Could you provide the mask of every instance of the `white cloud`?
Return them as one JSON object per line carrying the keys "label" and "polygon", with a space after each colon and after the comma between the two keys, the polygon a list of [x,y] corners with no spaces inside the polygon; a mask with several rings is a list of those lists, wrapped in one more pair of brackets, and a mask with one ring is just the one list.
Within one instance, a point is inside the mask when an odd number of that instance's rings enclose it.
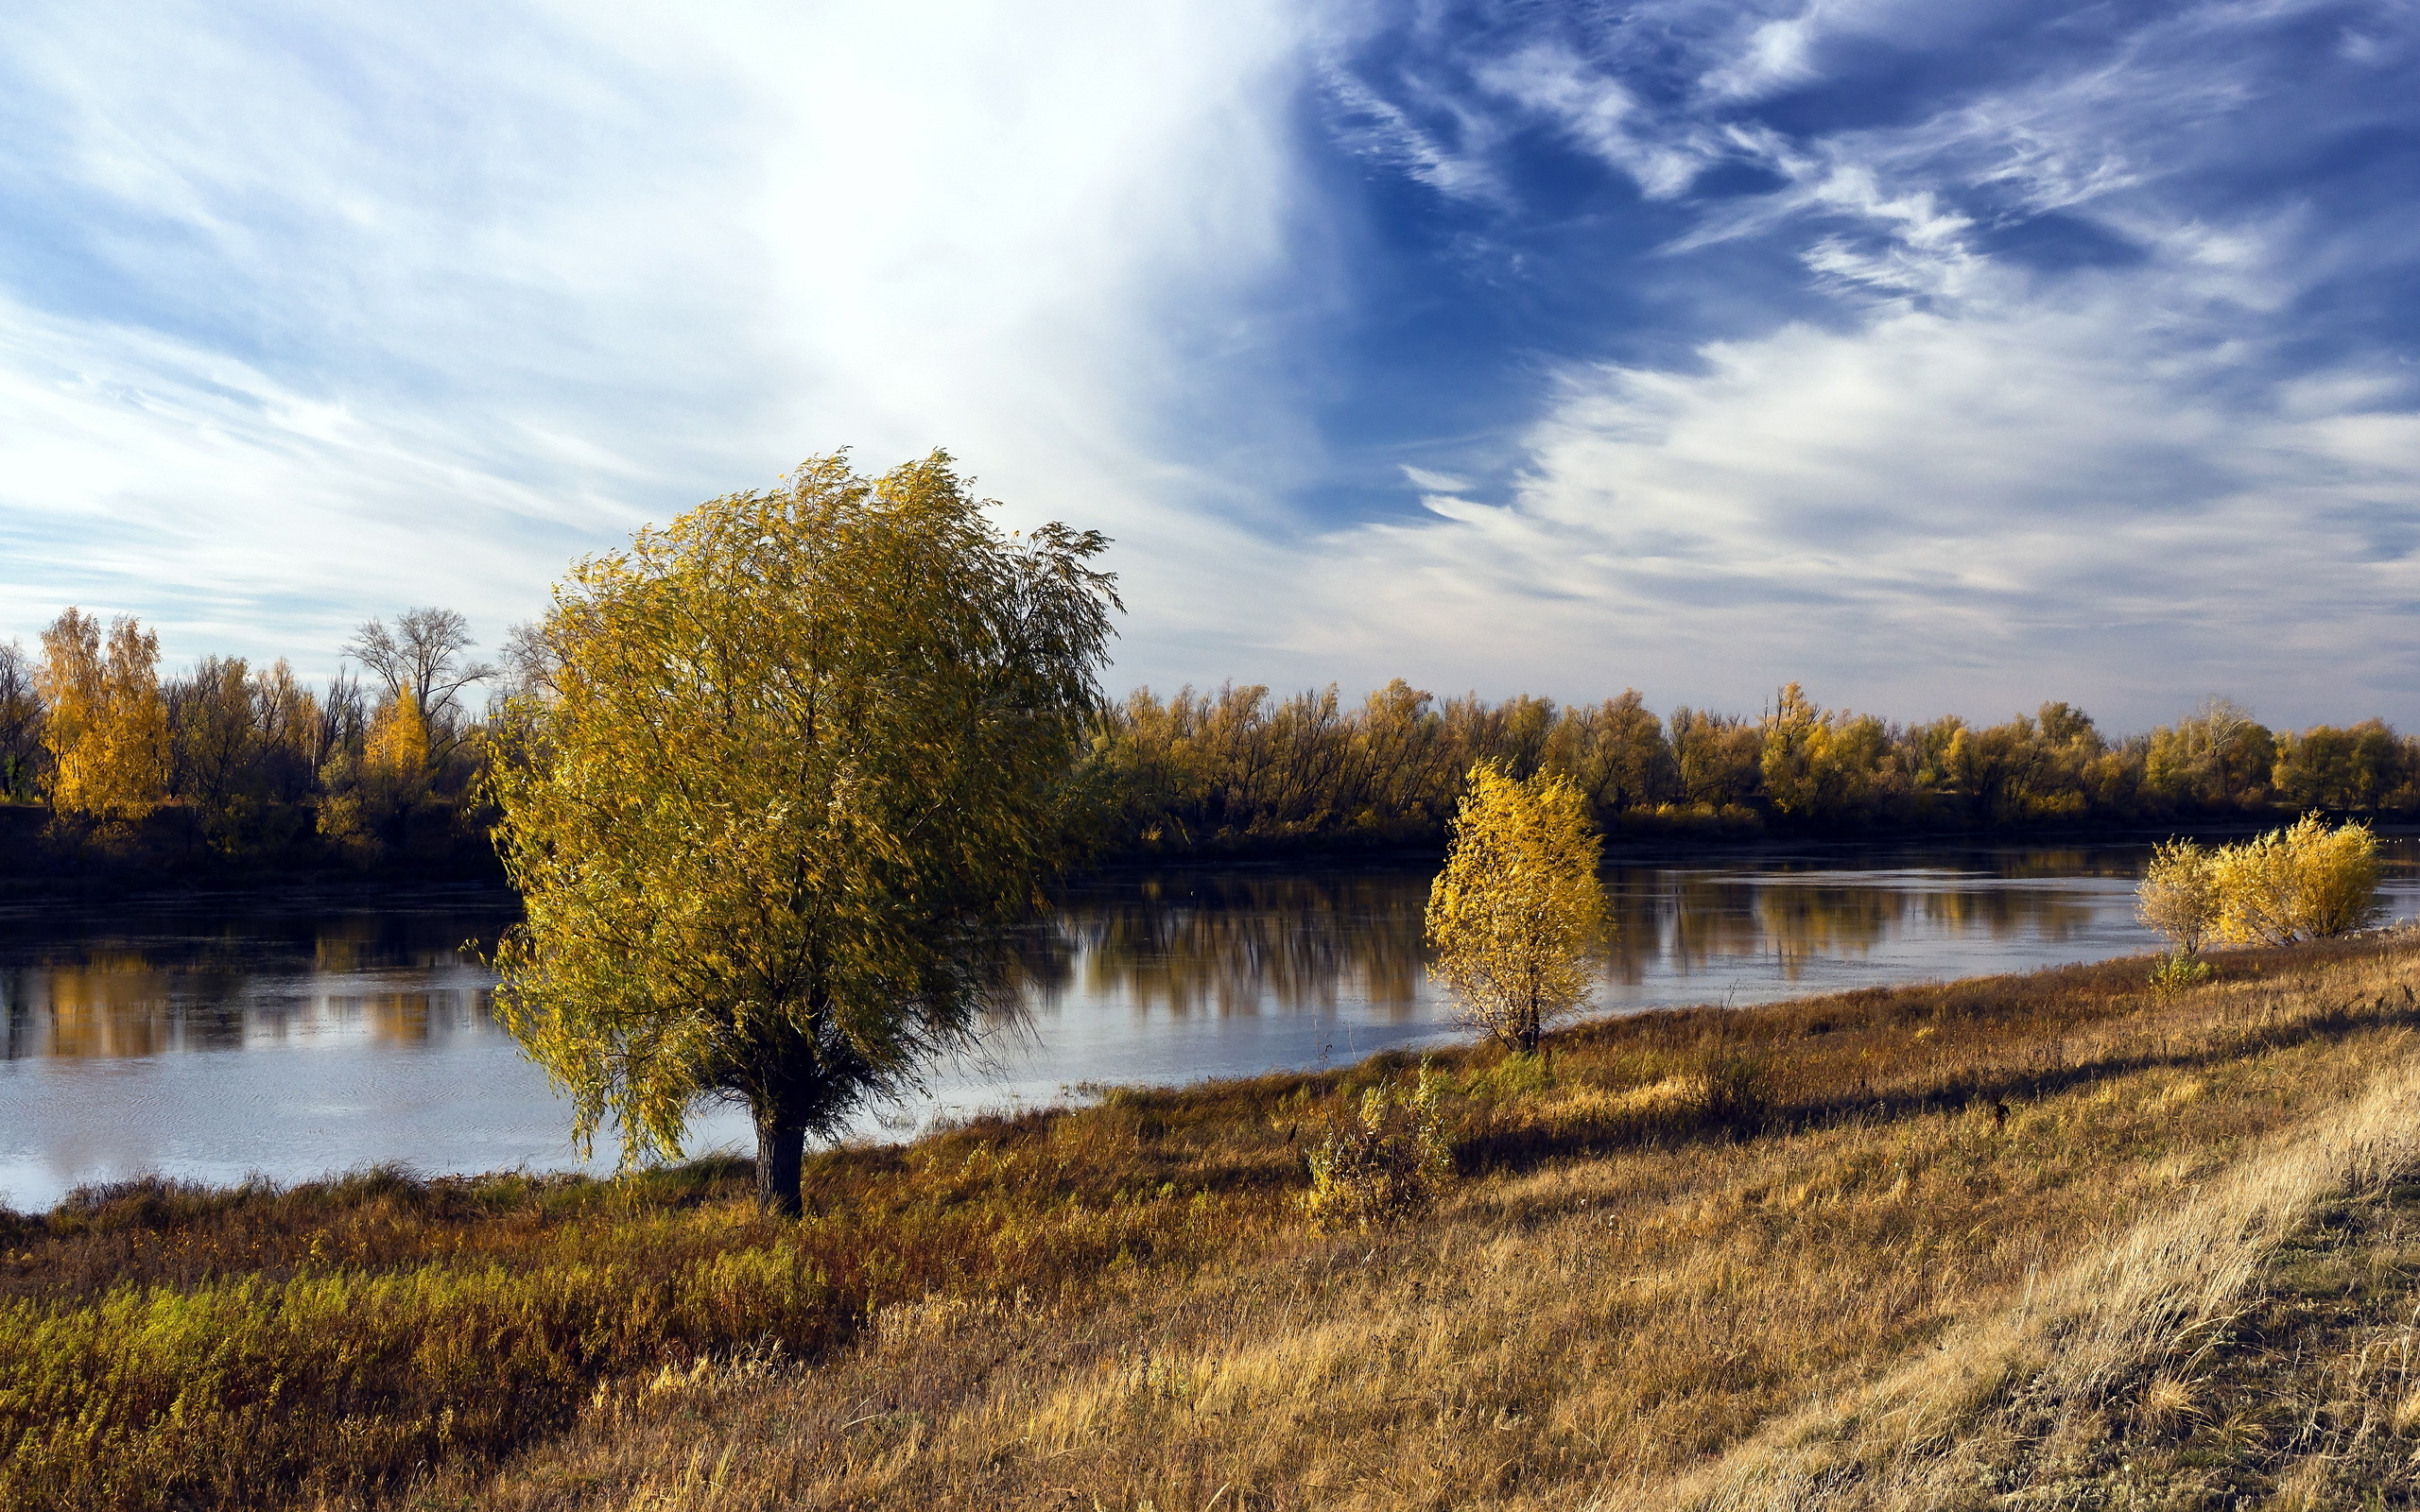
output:
{"label": "white cloud", "polygon": [[1798,15],[1763,22],[1752,27],[1739,53],[1703,76],[1702,86],[1709,94],[1725,99],[1755,99],[1779,89],[1816,77],[1809,53],[1820,25],[1819,8],[1811,7]]}
{"label": "white cloud", "polygon": [[1895,710],[2001,714],[2047,697],[2077,698],[2121,725],[2163,718],[2182,690],[2226,687],[2279,718],[2309,720],[2401,710],[2420,688],[2420,657],[2382,631],[2420,592],[2420,423],[2411,387],[2389,374],[2341,372],[2283,385],[2249,404],[2225,392],[2242,356],[2209,328],[2183,331],[2134,290],[2107,285],[2089,297],[2032,301],[1956,318],[1901,310],[1848,333],[1803,327],[1703,350],[1702,371],[1580,369],[1530,438],[1528,469],[1503,506],[1461,502],[1423,525],[1365,525],[1329,538],[1316,576],[1369,586],[1351,627],[1298,626],[1307,661],[1350,659],[1366,680],[1399,672],[1440,684],[1589,693],[1634,682],[1668,699],[1721,695],[1740,704],[1789,677]]}
{"label": "white cloud", "polygon": [[1400,470],[1407,480],[1416,488],[1427,492],[1448,494],[1459,493],[1469,490],[1469,483],[1453,475],[1435,472],[1409,465],[1403,465]]}
{"label": "white cloud", "polygon": [[1129,653],[1232,612],[1233,590],[1203,583],[1197,563],[1262,551],[1230,519],[1271,512],[1257,478],[1211,467],[1252,434],[1271,473],[1292,465],[1274,397],[1235,380],[1255,361],[1243,306],[1267,284],[1297,215],[1283,110],[1303,67],[1291,19],[1276,5],[1147,9],[1079,3],[1022,9],[726,6],[651,13],[579,7],[426,14],[267,15],[251,30],[209,10],[163,3],[139,20],[60,7],[18,24],[0,89],[14,82],[17,149],[0,153],[0,184],[75,249],[0,305],[0,635],[30,633],[69,595],[163,622],[172,653],[321,651],[359,616],[429,601],[466,608],[488,637],[536,608],[567,558],[719,490],[766,483],[808,452],[847,443],[879,465],[945,443],[1021,523],[1059,514],[1120,537],[1119,565],[1157,610]]}
{"label": "white cloud", "polygon": [[1535,45],[1480,66],[1476,76],[1483,87],[1552,121],[1574,143],[1631,178],[1650,199],[1671,199],[1685,192],[1699,175],[1725,156],[1725,144],[1716,132],[1685,121],[1662,120],[1644,109],[1621,82],[1603,74],[1561,44]]}
{"label": "white cloud", "polygon": [[1450,115],[1461,139],[1449,142],[1441,132],[1421,126],[1409,112],[1332,61],[1320,71],[1323,88],[1341,114],[1338,134],[1341,145],[1366,158],[1395,168],[1447,198],[1484,202],[1502,202],[1505,191],[1485,160],[1495,135],[1491,122],[1408,78],[1403,83],[1421,102]]}

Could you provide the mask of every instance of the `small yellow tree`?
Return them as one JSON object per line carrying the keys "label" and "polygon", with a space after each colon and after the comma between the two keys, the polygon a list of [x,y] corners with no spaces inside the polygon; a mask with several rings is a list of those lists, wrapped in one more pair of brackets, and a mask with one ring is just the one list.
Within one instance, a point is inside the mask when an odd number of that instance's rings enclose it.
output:
{"label": "small yellow tree", "polygon": [[1587,1005],[1592,988],[1589,960],[1609,931],[1610,922],[1597,871],[1601,843],[1580,791],[1560,773],[1542,772],[1526,782],[1512,781],[1489,763],[1474,766],[1453,824],[1445,867],[1433,883],[1426,911],[1426,937],[1438,955],[1430,972],[1457,997],[1466,1024],[1485,1031],[1512,1053],[1531,1054],[1547,1025]]}
{"label": "small yellow tree", "polygon": [[2156,847],[2146,874],[2137,886],[2136,916],[2140,922],[2166,937],[2180,956],[2193,957],[2218,929],[2221,909],[2214,854],[2191,840],[2172,839]]}
{"label": "small yellow tree", "polygon": [[49,713],[43,738],[53,758],[52,804],[58,814],[126,824],[145,818],[164,800],[168,770],[168,735],[165,707],[158,677],[159,642],[130,616],[113,620],[104,653],[98,619],[70,607],[43,634],[44,660],[39,682]]}

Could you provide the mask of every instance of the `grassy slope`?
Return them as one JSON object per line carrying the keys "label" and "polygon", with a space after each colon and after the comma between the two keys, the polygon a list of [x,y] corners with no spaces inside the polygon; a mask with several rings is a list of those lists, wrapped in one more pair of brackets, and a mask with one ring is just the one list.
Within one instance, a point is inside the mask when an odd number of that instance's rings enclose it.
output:
{"label": "grassy slope", "polygon": [[2143,990],[2144,962],[1598,1023],[1560,1038],[1544,1071],[1473,1052],[1453,1059],[1463,1178],[1433,1214],[1374,1234],[1318,1235],[1298,1212],[1303,1141],[1387,1066],[1115,1097],[1091,1110],[977,1124],[901,1150],[838,1152],[811,1171],[819,1214],[793,1231],[768,1230],[746,1211],[740,1173],[703,1167],[638,1183],[365,1181],[279,1194],[131,1191],[0,1233],[0,1504],[112,1505],[229,1500],[507,1508],[1048,1505],[1124,1507],[2212,1505],[2408,1500],[2420,1399],[2411,1395],[2412,1113],[2420,1101],[2420,942],[2378,939],[2226,958],[2219,981],[2170,999]]}

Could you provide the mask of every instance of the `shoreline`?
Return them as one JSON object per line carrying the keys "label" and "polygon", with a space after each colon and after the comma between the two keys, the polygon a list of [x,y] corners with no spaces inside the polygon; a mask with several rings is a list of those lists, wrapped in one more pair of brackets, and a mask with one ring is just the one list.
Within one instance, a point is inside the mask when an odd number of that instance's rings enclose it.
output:
{"label": "shoreline", "polygon": [[[2176,836],[2221,840],[2245,838],[2293,819],[2297,815],[2281,808],[2274,814],[2148,824],[2128,820],[2042,826],[1916,826],[1871,829],[1761,826],[1748,830],[1610,826],[1605,832],[1605,867],[1667,864],[1689,857],[1771,859],[1861,852],[1998,851],[2066,846],[2147,845]],[[352,896],[434,887],[511,891],[499,868],[457,859],[438,865],[365,870],[324,863],[299,876],[263,861],[217,866],[189,854],[170,857],[89,858],[69,865],[53,856],[30,868],[18,860],[0,869],[0,911],[22,904],[156,902],[163,900],[237,901],[323,894]],[[1158,851],[1116,849],[1069,869],[1060,885],[1079,888],[1091,879],[1156,872],[1377,869],[1409,870],[1440,864],[1443,842],[1357,842],[1313,836]],[[40,848],[47,812],[37,804],[0,802],[0,822],[20,850]],[[2420,817],[2373,817],[2368,821],[2382,840],[2420,837]]]}
{"label": "shoreline", "polygon": [[[1372,1069],[1393,1074],[1438,1057],[1459,1059],[1500,1054],[1470,1029],[1441,1022],[1409,1040],[1331,1064],[1208,1075],[1178,1081],[1079,1081],[1062,1086],[1068,1096],[1045,1102],[979,1103],[954,1113],[942,1113],[896,1136],[854,1135],[807,1153],[809,1160],[899,1153],[976,1127],[1080,1114],[1121,1100],[1205,1098],[1215,1101],[1274,1082],[1364,1079]],[[68,1204],[91,1206],[93,1194],[147,1190],[172,1191],[216,1200],[250,1194],[273,1196],[373,1179],[432,1184],[537,1181],[610,1186],[630,1178],[682,1180],[685,1172],[752,1169],[752,1155],[720,1146],[677,1161],[600,1175],[576,1167],[515,1165],[471,1171],[424,1172],[407,1160],[371,1160],[286,1180],[261,1172],[231,1183],[190,1180],[152,1170],[70,1187],[50,1209],[21,1209],[0,1201],[0,1221],[37,1219]],[[2058,973],[2135,970],[2147,977],[2161,956],[2151,953],[2038,967],[2027,971],[1983,973],[1810,991],[1744,1004],[1707,1000],[1592,1012],[1548,1030],[1545,1049],[1549,1058],[1558,1044],[1635,1028],[1651,1021],[1719,1015],[1743,1019],[1794,1011],[1824,1003],[1986,987]],[[2373,948],[2409,943],[2420,950],[2420,934],[2401,920],[2367,928],[2331,940],[2292,946],[2206,947],[2202,954],[2221,976],[2251,959],[2317,948]],[[599,1149],[613,1146],[609,1129],[598,1134]]]}
{"label": "shoreline", "polygon": [[[1346,1505],[1318,1487],[1372,1486],[1380,1505],[1419,1499],[1389,1477],[1417,1466],[1444,1503],[1512,1508],[1620,1489],[1619,1505],[1694,1505],[1720,1489],[1853,1460],[1916,1486],[1942,1467],[2006,1487],[2199,1477],[2214,1495],[2267,1494],[2290,1475],[2366,1472],[2411,1448],[2245,1434],[2243,1411],[2301,1423],[2302,1356],[2271,1348],[2288,1337],[2362,1340],[2407,1311],[2414,1266],[2355,1310],[2294,1311],[2291,1267],[2420,1253],[2420,1186],[2382,1206],[2340,1177],[2344,1151],[2420,1179],[2420,1151],[2378,1143],[2420,1091],[2420,936],[2400,930],[2312,946],[2224,952],[2205,985],[2166,995],[2149,987],[2147,958],[1587,1021],[1528,1061],[1468,1045],[1436,1053],[1457,1173],[1428,1207],[1367,1228],[1328,1229],[1305,1211],[1305,1151],[1425,1057],[1395,1051],[1326,1071],[1106,1091],[1087,1107],[975,1117],[906,1144],[825,1150],[807,1160],[808,1216],[786,1226],[757,1216],[745,1162],[710,1160],[614,1180],[507,1175],[420,1181],[380,1171],[269,1192],[134,1184],[0,1228],[0,1501],[81,1506],[98,1484],[268,1507],[475,1504],[524,1512],[581,1512],[630,1503],[697,1460],[730,1465],[735,1504],[960,1508],[1046,1503],[1064,1487],[1108,1505],[1200,1505],[1226,1483],[1258,1505]],[[2218,1266],[2233,1288],[2285,1288],[2240,1348],[2162,1332],[2162,1280],[2130,1248],[2159,1233],[2158,1266]],[[2090,1435],[2048,1437],[2023,1403],[2065,1400],[2072,1340],[2101,1337]],[[1936,1382],[1943,1362],[2035,1384],[2011,1398]],[[2242,1411],[2176,1414],[2169,1397],[2221,1387]],[[1909,1410],[1938,1425],[1921,1445],[1871,1437]],[[2226,1205],[2242,1181],[2276,1217],[2251,1224]],[[53,1431],[113,1422],[98,1452]],[[2367,1091],[2400,1075],[2383,1125]],[[253,1406],[281,1381],[273,1427]]]}

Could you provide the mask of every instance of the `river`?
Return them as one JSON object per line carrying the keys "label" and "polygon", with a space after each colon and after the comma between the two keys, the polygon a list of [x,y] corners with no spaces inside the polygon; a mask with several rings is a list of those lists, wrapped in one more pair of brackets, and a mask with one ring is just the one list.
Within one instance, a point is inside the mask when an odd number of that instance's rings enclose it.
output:
{"label": "river", "polygon": [[[492,1019],[478,954],[514,916],[509,895],[430,887],[380,895],[292,893],[272,900],[0,905],[0,1204],[45,1208],[77,1185],[152,1173],[196,1181],[298,1180],[373,1163],[399,1162],[424,1173],[612,1166],[611,1131],[585,1163],[568,1143],[569,1109]],[[1088,1084],[1166,1082],[1343,1062],[1380,1049],[1453,1038],[1450,1008],[1425,978],[1419,929],[1428,868],[1240,866],[1109,874],[1072,889],[1027,952],[1023,1012],[991,1026],[982,1054],[936,1067],[929,1096],[867,1113],[861,1135],[896,1138],[934,1116],[1065,1101]],[[1690,1003],[1745,1004],[1841,988],[2014,971],[2153,949],[2130,914],[2146,844],[1809,847],[1631,854],[1606,873],[1618,928],[1598,992],[1601,1011]],[[2387,840],[2387,915],[2420,913],[2420,840]],[[748,1124],[735,1108],[705,1108],[692,1123],[691,1151],[748,1147]]]}

